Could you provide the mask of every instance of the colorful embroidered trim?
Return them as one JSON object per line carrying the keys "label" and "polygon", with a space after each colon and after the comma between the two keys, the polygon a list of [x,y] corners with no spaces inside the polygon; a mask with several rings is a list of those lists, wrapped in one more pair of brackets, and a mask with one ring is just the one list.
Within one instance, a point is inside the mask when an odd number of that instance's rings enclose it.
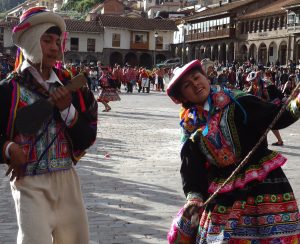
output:
{"label": "colorful embroidered trim", "polygon": [[[219,193],[223,193],[233,191],[233,190],[238,188],[242,189],[243,188],[250,182],[256,180],[262,181],[267,177],[268,173],[283,165],[284,165],[287,160],[287,159],[280,154],[279,153],[275,153],[275,157],[263,162],[259,166],[259,168],[252,168],[252,165],[248,166],[248,168],[246,169],[244,174],[241,174],[237,176],[237,178],[225,185],[219,192]],[[209,194],[214,192],[222,185],[225,180],[226,179],[215,179],[210,185],[208,190]]]}

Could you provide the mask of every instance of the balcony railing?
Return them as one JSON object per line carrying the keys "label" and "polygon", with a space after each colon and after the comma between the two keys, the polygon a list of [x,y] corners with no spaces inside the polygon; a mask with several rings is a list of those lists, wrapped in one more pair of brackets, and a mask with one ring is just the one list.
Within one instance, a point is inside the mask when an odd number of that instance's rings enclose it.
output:
{"label": "balcony railing", "polygon": [[139,49],[148,50],[149,48],[149,42],[143,42],[139,43],[135,42],[131,42],[130,45],[130,49]]}
{"label": "balcony railing", "polygon": [[235,38],[235,28],[227,28],[225,29],[215,30],[207,32],[200,33],[196,33],[185,35],[185,42],[191,42],[198,41],[215,39],[226,38]]}
{"label": "balcony railing", "polygon": [[300,30],[300,23],[296,23],[292,24],[288,24],[287,27],[287,31],[290,32],[299,32]]}

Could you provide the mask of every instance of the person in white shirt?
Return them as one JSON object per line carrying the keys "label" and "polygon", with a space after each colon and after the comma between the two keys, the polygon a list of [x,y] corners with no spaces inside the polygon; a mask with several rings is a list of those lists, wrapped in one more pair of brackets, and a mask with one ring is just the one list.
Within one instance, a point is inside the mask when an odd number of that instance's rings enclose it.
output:
{"label": "person in white shirt", "polygon": [[[16,71],[0,84],[0,103],[2,108],[0,112],[0,163],[6,163],[8,167],[7,173],[10,177],[11,190],[15,205],[19,230],[18,231],[17,244],[50,244],[54,243],[73,244],[87,244],[89,240],[88,222],[80,187],[79,179],[73,164],[76,164],[87,148],[93,144],[96,138],[97,130],[97,104],[91,91],[86,86],[72,93],[64,86],[70,82],[63,71],[54,68],[56,61],[62,58],[61,37],[65,29],[64,20],[58,15],[49,11],[43,7],[37,7],[28,10],[21,16],[20,22],[13,30],[13,42],[20,48],[21,54],[17,57]],[[17,111],[22,107],[29,106],[42,98],[46,99],[51,98],[54,105],[53,112],[36,134],[27,134],[15,128],[14,123]],[[37,118],[41,111],[36,111]]]}

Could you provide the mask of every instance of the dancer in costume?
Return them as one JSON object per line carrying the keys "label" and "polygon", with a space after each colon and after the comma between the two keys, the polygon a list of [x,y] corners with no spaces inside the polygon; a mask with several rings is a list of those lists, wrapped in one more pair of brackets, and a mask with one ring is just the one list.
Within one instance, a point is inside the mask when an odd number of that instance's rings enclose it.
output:
{"label": "dancer in costume", "polygon": [[[279,153],[268,149],[268,145],[265,139],[239,173],[220,190],[218,195],[204,208],[200,208],[203,204],[231,174],[254,146],[280,110],[278,106],[237,90],[232,91],[215,86],[210,86],[209,81],[198,60],[194,60],[177,70],[167,89],[167,93],[175,103],[181,103],[180,124],[183,132],[181,155],[182,164],[180,172],[182,177],[183,188],[187,201],[174,220],[168,236],[169,243],[295,243],[299,243],[300,237],[300,229],[299,212],[293,191],[281,167],[285,164],[286,158]],[[282,129],[295,122],[300,116],[300,94],[289,105],[276,124],[274,129]],[[200,216],[195,229],[191,225],[191,218],[196,215]]]}
{"label": "dancer in costume", "polygon": [[[60,71],[54,68],[56,61],[62,57],[61,38],[65,30],[65,23],[62,17],[42,7],[37,7],[27,10],[20,18],[20,22],[13,30],[13,42],[22,50],[18,57],[16,71],[0,83],[0,102],[1,106],[0,115],[0,129],[1,163],[6,163],[9,167],[7,173],[10,177],[11,190],[15,205],[19,230],[18,229],[17,244],[50,244],[54,243],[73,244],[87,244],[89,240],[88,222],[83,200],[78,176],[73,166],[93,143],[96,137],[97,127],[97,103],[88,87],[84,87],[72,93],[64,86],[71,80],[64,78]],[[16,114],[20,108],[30,105],[42,98],[51,98],[54,104],[53,113],[44,123],[37,133],[30,135],[24,134],[15,128],[14,123]],[[36,111],[37,118],[41,111]]]}
{"label": "dancer in costume", "polygon": [[107,104],[111,101],[119,101],[121,100],[119,94],[118,96],[117,87],[117,80],[112,76],[111,72],[109,72],[107,67],[105,67],[101,69],[103,73],[100,79],[100,85],[102,89],[97,99],[97,101],[102,103],[103,104],[105,108],[103,111],[104,112],[109,112],[111,109],[111,107]]}
{"label": "dancer in costume", "polygon": [[[280,104],[282,99],[283,99],[283,93],[281,96],[281,92],[277,89],[275,85],[271,85],[269,80],[262,80],[260,76],[259,78],[260,72],[250,72],[245,80],[251,84],[248,90],[249,93],[256,96],[261,99],[265,101],[268,101],[279,105]],[[283,141],[281,136],[279,130],[272,130],[272,132],[276,138],[277,142],[271,144],[274,146],[281,146],[283,145]]]}

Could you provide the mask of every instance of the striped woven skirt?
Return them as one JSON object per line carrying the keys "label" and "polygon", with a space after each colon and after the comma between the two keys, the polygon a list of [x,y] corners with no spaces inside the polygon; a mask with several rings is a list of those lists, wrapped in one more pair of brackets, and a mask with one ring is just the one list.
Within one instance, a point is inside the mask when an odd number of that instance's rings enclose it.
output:
{"label": "striped woven skirt", "polygon": [[98,102],[102,102],[102,101],[106,102],[115,101],[120,101],[121,99],[117,91],[117,89],[113,88],[103,88],[97,99]]}
{"label": "striped woven skirt", "polygon": [[201,244],[210,243],[255,244],[296,244],[300,243],[300,224],[298,207],[291,187],[286,177],[281,168],[277,168],[276,170],[272,171],[264,181],[249,183],[245,188],[218,195],[204,210],[200,217],[199,225],[195,230],[190,227],[191,222],[182,216],[182,209],[173,222],[168,237],[169,243],[194,243]]}

